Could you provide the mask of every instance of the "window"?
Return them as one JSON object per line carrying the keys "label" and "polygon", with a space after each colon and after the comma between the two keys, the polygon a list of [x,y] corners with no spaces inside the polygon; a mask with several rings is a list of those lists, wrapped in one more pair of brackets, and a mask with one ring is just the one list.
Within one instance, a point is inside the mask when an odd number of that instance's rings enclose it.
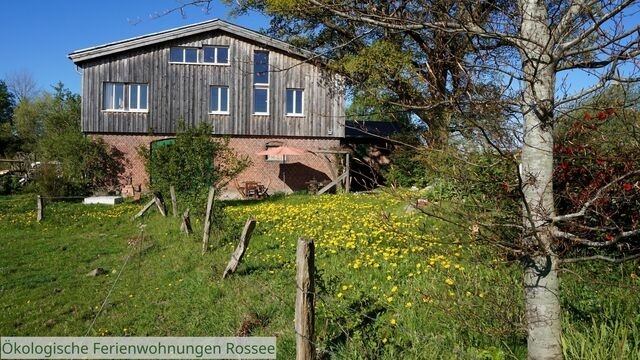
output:
{"label": "window", "polygon": [[182,47],[172,47],[170,50],[170,62],[185,63],[198,63],[198,48]]}
{"label": "window", "polygon": [[124,88],[125,84],[121,83],[104,83],[103,92],[103,110],[124,110]]}
{"label": "window", "polygon": [[210,91],[210,113],[218,113],[229,114],[229,108],[228,87],[218,86],[211,86]]}
{"label": "window", "polygon": [[254,84],[269,84],[269,51],[254,51]]}
{"label": "window", "polygon": [[107,83],[103,84],[103,102],[102,109],[110,111],[148,111],[148,84]]}
{"label": "window", "polygon": [[290,116],[303,116],[303,95],[304,91],[301,89],[286,89],[286,114]]}
{"label": "window", "polygon": [[148,111],[148,84],[129,84],[129,109],[132,111]]}
{"label": "window", "polygon": [[228,47],[206,46],[203,49],[203,63],[222,64],[228,64],[229,60],[228,55],[229,49]]}
{"label": "window", "polygon": [[259,86],[254,86],[254,95],[253,104],[254,114],[265,115],[269,113],[269,90],[267,87]]}

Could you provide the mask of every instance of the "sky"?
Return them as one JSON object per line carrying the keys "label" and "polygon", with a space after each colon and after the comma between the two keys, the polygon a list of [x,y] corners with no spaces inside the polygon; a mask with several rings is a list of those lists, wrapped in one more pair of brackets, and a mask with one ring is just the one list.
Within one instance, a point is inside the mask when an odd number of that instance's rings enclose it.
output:
{"label": "sky", "polygon": [[7,75],[25,72],[30,73],[41,90],[49,91],[60,81],[73,92],[80,93],[81,77],[72,61],[67,57],[70,52],[77,50],[217,18],[254,30],[259,30],[268,26],[269,19],[259,14],[253,14],[236,18],[229,17],[229,8],[217,1],[212,1],[213,7],[207,15],[199,8],[191,7],[187,9],[184,17],[178,12],[157,16],[167,10],[176,8],[180,3],[174,0],[4,0],[0,2],[0,40],[2,44],[0,55],[0,79],[5,79]]}

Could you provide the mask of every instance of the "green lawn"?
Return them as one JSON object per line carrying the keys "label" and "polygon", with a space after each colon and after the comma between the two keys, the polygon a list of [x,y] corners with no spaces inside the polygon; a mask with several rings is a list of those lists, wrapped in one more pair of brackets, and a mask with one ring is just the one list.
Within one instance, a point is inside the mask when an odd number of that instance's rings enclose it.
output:
{"label": "green lawn", "polygon": [[[224,336],[247,335],[277,337],[278,358],[291,359],[296,350],[293,326],[295,294],[295,244],[299,235],[315,239],[317,279],[316,339],[319,352],[332,359],[485,359],[524,358],[526,353],[520,268],[499,256],[490,248],[471,242],[469,232],[445,223],[404,212],[405,204],[392,194],[381,193],[376,195],[290,196],[258,202],[230,202],[225,210],[230,217],[223,234],[215,234],[209,254],[201,255],[202,221],[193,218],[195,234],[189,237],[180,232],[177,218],[163,218],[154,210],[137,221],[131,218],[143,205],[127,203],[113,207],[63,203],[48,204],[44,222],[35,223],[35,196],[0,197],[0,334],[5,336],[34,335],[79,336]],[[568,358],[586,358],[587,354],[619,354],[619,359],[639,354],[640,301],[637,295],[640,269],[637,263],[622,266],[594,265],[574,267],[563,275],[563,304],[566,308],[565,337]],[[248,215],[259,220],[245,259],[233,276],[221,281],[221,275],[235,246],[235,239]],[[97,267],[106,269],[109,274],[93,277],[84,275]],[[618,347],[619,352],[603,351]]]}

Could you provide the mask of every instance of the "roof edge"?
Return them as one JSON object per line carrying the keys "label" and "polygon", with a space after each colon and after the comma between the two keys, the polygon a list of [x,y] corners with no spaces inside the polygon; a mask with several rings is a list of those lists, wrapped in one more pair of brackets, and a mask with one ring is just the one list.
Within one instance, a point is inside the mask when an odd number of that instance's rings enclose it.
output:
{"label": "roof edge", "polygon": [[308,59],[322,57],[310,51],[299,48],[287,43],[267,36],[250,29],[243,27],[218,19],[214,19],[197,23],[161,31],[131,38],[82,49],[74,51],[68,54],[68,58],[72,60],[76,65],[86,61],[135,49],[141,47],[160,43],[174,39],[199,34],[207,31],[220,30],[235,36],[256,42],[271,47]]}

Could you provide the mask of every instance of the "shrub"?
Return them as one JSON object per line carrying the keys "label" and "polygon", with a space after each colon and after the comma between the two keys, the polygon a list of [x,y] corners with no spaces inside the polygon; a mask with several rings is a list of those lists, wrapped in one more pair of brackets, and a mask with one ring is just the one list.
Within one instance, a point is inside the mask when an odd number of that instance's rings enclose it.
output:
{"label": "shrub", "polygon": [[248,166],[250,161],[246,158],[241,158],[229,147],[227,139],[211,139],[211,126],[203,124],[198,127],[188,127],[181,123],[174,144],[153,149],[139,148],[138,152],[145,160],[145,165],[150,178],[150,188],[165,194],[169,194],[169,188],[173,185],[182,202],[187,204],[196,213],[203,210],[209,187],[214,186],[218,191]]}
{"label": "shrub", "polygon": [[[638,121],[634,113],[618,113],[611,108],[594,114],[589,113],[575,114],[565,127],[558,129],[556,135],[554,181],[554,190],[557,196],[559,213],[566,214],[580,211],[587,202],[591,203],[584,216],[578,220],[565,225],[567,230],[581,237],[599,241],[611,241],[621,232],[637,228],[640,223],[640,177],[638,165],[640,160],[640,143],[634,135],[638,129]],[[620,131],[626,127],[629,131]]]}

